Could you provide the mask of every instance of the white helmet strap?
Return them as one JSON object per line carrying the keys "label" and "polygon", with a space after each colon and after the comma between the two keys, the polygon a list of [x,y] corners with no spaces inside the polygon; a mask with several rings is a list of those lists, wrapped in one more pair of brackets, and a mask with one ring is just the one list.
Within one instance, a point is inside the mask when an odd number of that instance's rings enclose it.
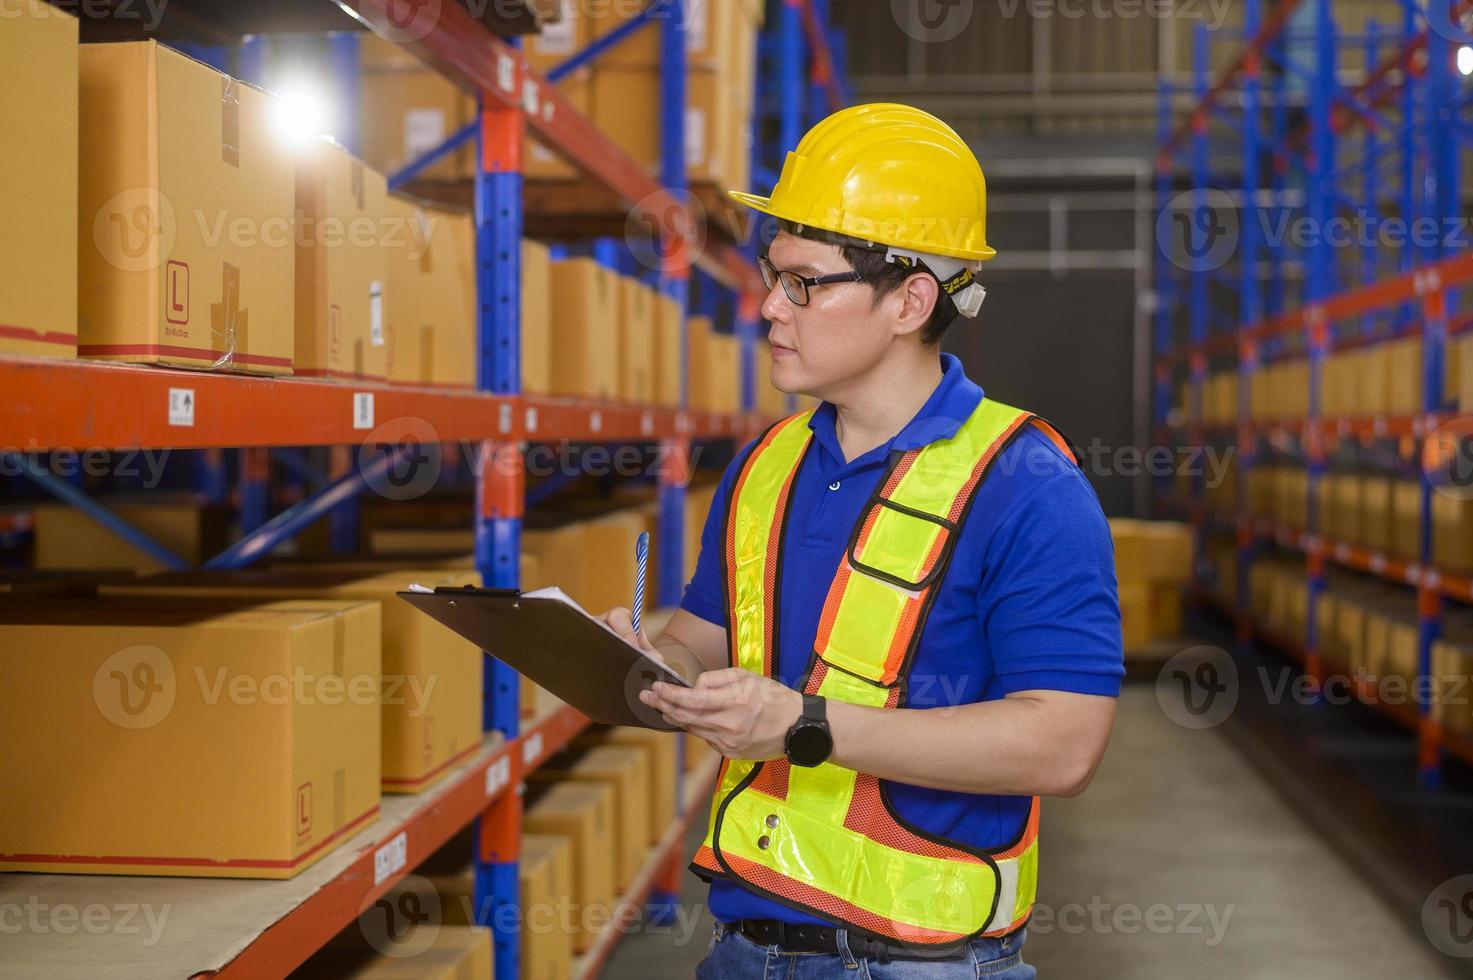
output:
{"label": "white helmet strap", "polygon": [[977,316],[986,294],[985,288],[973,277],[981,262],[961,259],[887,246],[885,254],[886,261],[910,268],[921,263],[935,275],[943,290],[950,298],[960,315],[972,320]]}

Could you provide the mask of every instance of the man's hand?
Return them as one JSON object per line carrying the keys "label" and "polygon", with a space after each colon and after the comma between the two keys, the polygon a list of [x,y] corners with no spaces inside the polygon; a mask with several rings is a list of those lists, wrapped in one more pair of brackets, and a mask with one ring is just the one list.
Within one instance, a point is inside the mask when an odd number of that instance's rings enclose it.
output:
{"label": "man's hand", "polygon": [[783,755],[786,735],[802,714],[802,694],[776,681],[739,667],[702,672],[692,690],[659,681],[640,695],[641,701],[659,711],[667,722],[704,739],[726,758],[755,761],[771,759]]}
{"label": "man's hand", "polygon": [[638,633],[634,632],[632,613],[627,607],[614,607],[597,618],[620,636],[652,658],[663,664],[668,665],[665,659],[647,638],[642,628]]}

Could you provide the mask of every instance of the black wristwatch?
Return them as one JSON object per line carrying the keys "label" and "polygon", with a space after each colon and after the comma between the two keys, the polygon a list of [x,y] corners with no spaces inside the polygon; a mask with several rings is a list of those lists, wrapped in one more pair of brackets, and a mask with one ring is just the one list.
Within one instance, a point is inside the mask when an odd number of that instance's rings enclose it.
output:
{"label": "black wristwatch", "polygon": [[792,765],[804,767],[815,767],[827,760],[833,751],[833,740],[826,717],[826,701],[823,697],[804,693],[803,697],[804,705],[802,715],[789,731],[785,740],[785,750],[787,758]]}

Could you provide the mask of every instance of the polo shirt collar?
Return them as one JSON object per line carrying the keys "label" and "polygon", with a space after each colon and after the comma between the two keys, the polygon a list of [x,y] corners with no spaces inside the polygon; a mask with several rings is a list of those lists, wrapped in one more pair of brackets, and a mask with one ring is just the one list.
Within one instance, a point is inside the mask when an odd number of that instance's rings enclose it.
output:
{"label": "polo shirt collar", "polygon": [[[864,459],[882,450],[884,455],[893,450],[906,451],[919,448],[938,440],[952,438],[984,397],[983,389],[967,377],[958,358],[950,354],[942,353],[941,358],[943,372],[941,380],[918,412],[887,445],[865,454]],[[808,424],[816,440],[837,459],[842,461],[844,457],[838,442],[835,427],[836,408],[825,400],[815,411]]]}

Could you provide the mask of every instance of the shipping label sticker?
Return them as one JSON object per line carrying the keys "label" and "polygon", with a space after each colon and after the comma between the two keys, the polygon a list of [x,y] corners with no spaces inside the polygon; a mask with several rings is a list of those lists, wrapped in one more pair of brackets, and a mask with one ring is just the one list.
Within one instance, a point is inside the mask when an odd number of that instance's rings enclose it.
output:
{"label": "shipping label sticker", "polygon": [[190,388],[170,388],[168,395],[168,424],[172,426],[193,427],[195,418],[195,397],[194,390]]}

